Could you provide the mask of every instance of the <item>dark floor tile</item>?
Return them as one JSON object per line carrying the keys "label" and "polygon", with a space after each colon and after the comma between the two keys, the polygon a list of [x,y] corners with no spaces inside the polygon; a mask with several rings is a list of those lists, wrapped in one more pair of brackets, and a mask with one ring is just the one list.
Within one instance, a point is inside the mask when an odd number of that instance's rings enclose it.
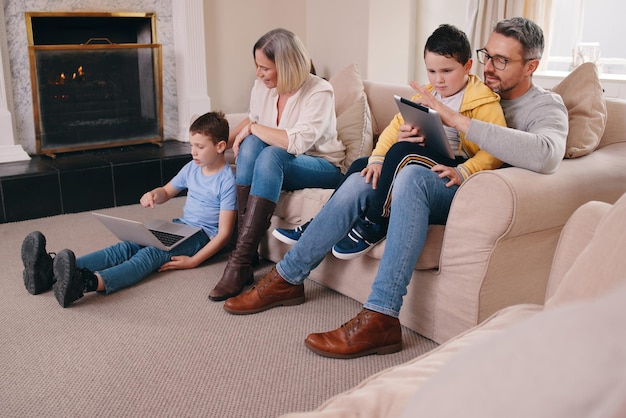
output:
{"label": "dark floor tile", "polygon": [[111,207],[115,207],[115,200],[113,183],[112,168],[108,165],[100,167],[65,171],[60,171],[60,180],[61,186],[63,207],[64,213],[73,213]]}
{"label": "dark floor tile", "polygon": [[159,160],[161,157],[161,149],[159,146],[152,144],[143,144],[141,145],[130,146],[118,148],[111,148],[95,151],[91,154],[95,157],[112,164],[121,164],[152,160]]}
{"label": "dark floor tile", "polygon": [[0,222],[7,222],[60,214],[94,210],[109,207],[137,203],[145,192],[166,183],[191,159],[189,143],[175,140],[167,140],[159,146],[155,144],[146,144],[62,153],[57,154],[54,158],[44,155],[35,155],[28,161],[0,163]]}
{"label": "dark floor tile", "polygon": [[62,214],[62,208],[60,195],[59,180],[56,170],[42,174],[15,176],[1,179],[4,202],[5,216],[7,222],[18,221]]}
{"label": "dark floor tile", "polygon": [[48,162],[51,160],[47,157],[36,156],[26,161],[9,162],[0,164],[0,178],[4,178],[28,175],[32,175],[57,171]]}
{"label": "dark floor tile", "polygon": [[121,164],[113,164],[113,176],[115,199],[115,205],[120,206],[138,203],[142,195],[146,192],[156,187],[162,186],[160,160],[155,160],[151,161],[146,161]]}
{"label": "dark floor tile", "polygon": [[1,185],[1,181],[0,183],[0,203],[3,203],[1,204],[0,205],[0,223],[4,223],[7,222],[4,207],[4,194]]}
{"label": "dark floor tile", "polygon": [[188,162],[192,160],[191,155],[183,155],[181,156],[165,158],[161,159],[162,171],[162,180],[164,184],[170,181]]}

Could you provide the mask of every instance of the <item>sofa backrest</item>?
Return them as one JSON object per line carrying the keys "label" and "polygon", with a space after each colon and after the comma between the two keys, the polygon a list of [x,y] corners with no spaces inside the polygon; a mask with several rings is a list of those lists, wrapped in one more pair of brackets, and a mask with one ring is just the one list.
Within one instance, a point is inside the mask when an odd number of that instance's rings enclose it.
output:
{"label": "sofa backrest", "polygon": [[626,100],[614,98],[606,98],[607,114],[607,124],[600,142],[597,148],[600,148],[613,143],[622,142],[626,142]]}
{"label": "sofa backrest", "polygon": [[402,97],[409,98],[415,95],[415,91],[408,85],[392,84],[363,80],[364,88],[366,93],[372,116],[373,133],[375,138],[379,135],[399,111],[393,97],[394,95],[398,95]]}
{"label": "sofa backrest", "polygon": [[598,297],[626,282],[626,258],[624,254],[626,246],[626,193],[612,205],[600,202],[589,202],[579,208],[570,218],[564,227],[556,250],[549,280],[545,306],[550,307],[571,301]]}

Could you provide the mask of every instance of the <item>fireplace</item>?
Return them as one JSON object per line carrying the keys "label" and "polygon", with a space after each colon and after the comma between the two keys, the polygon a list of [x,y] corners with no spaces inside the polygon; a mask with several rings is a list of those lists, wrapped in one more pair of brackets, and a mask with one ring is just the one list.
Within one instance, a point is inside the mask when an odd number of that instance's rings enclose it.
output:
{"label": "fireplace", "polygon": [[163,139],[162,74],[161,44],[156,44],[155,15],[147,13],[26,13],[35,129],[36,153],[53,156],[63,152],[130,145],[151,142],[161,145]]}

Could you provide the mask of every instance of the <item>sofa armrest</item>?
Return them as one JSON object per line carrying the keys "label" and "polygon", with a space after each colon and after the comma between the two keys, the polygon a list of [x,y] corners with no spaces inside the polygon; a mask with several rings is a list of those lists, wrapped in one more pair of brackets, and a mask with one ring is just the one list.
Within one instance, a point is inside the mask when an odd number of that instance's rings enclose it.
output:
{"label": "sofa armrest", "polygon": [[606,98],[607,114],[607,124],[598,147],[601,148],[607,145],[619,142],[626,142],[626,100],[614,98]]}
{"label": "sofa armrest", "polygon": [[626,143],[614,143],[583,157],[563,161],[557,172],[547,175],[513,167],[476,173],[460,187],[453,201],[444,236],[440,262],[438,296],[459,317],[477,316],[475,321],[480,322],[494,312],[506,306],[519,303],[543,303],[553,256],[562,227],[573,212],[581,205],[592,200],[614,203],[626,190],[626,170],[620,168],[626,159]]}
{"label": "sofa armrest", "polygon": [[546,294],[546,302],[554,295],[563,278],[578,256],[585,248],[593,236],[600,221],[609,211],[613,205],[603,202],[591,201],[577,209],[567,222],[562,231],[553,261]]}

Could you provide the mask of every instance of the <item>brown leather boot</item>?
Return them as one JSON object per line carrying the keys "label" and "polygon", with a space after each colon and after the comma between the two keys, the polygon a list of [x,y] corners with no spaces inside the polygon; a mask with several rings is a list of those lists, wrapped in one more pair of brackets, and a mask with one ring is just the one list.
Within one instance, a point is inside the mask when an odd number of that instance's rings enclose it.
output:
{"label": "brown leather boot", "polygon": [[311,334],[306,338],[305,343],[309,349],[320,355],[333,358],[350,359],[372,354],[390,354],[402,350],[402,334],[399,319],[369,310],[364,308],[358,315],[337,329],[329,332]]}
{"label": "brown leather boot", "polygon": [[264,311],[277,306],[290,306],[302,304],[305,300],[304,295],[304,288],[303,284],[297,285],[293,285],[287,282],[280,276],[274,266],[259,282],[255,287],[242,294],[227,300],[224,305],[224,309],[232,314],[252,314]]}
{"label": "brown leather boot", "polygon": [[221,279],[209,295],[209,299],[216,301],[222,301],[239,294],[245,285],[252,284],[254,279],[253,274],[252,263],[257,253],[257,247],[263,235],[268,229],[271,217],[276,205],[273,201],[254,195],[250,195],[247,202],[246,211],[239,233],[235,248],[231,253]]}
{"label": "brown leather boot", "polygon": [[[236,245],[238,237],[241,232],[241,228],[244,222],[246,211],[248,199],[250,194],[251,186],[246,186],[236,185],[237,202],[238,206],[237,226],[234,230],[230,242],[233,249]],[[252,260],[252,266],[257,266],[260,262],[258,251],[255,251]]]}

